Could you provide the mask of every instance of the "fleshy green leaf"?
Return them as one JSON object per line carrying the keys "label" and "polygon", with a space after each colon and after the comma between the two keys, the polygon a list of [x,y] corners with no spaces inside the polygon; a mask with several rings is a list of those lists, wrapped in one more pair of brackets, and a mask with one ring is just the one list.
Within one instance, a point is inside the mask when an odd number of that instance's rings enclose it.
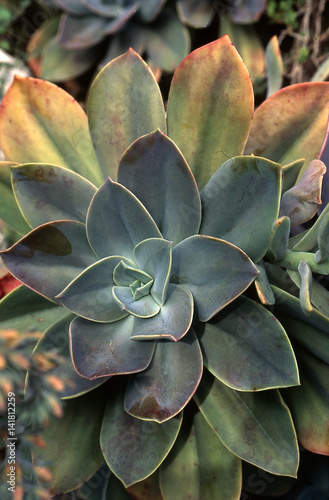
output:
{"label": "fleshy green leaf", "polygon": [[112,471],[124,484],[127,487],[151,475],[159,466],[168,454],[174,443],[180,428],[182,417],[181,415],[171,419],[167,422],[162,423],[161,425],[156,422],[147,422],[133,417],[124,410],[123,401],[121,394],[114,398],[112,393],[108,399],[101,432],[101,444],[106,461]]}
{"label": "fleshy green leaf", "polygon": [[1,201],[0,206],[0,218],[20,235],[26,234],[30,229],[17,206],[17,204],[11,186],[11,167],[15,165],[15,163],[7,162],[0,162],[0,197]]}
{"label": "fleshy green leaf", "polygon": [[40,48],[42,50],[41,54],[40,69],[40,78],[54,82],[60,82],[73,80],[84,73],[94,65],[96,59],[98,59],[99,47],[90,47],[83,49],[68,50],[59,44],[56,38],[52,38]]}
{"label": "fleshy green leaf", "polygon": [[189,54],[191,47],[190,35],[188,29],[180,22],[175,13],[168,9],[163,11],[153,23],[151,28],[146,30],[146,50],[148,57],[153,64],[158,67],[167,72],[172,73],[183,59]]}
{"label": "fleshy green leaf", "polygon": [[[302,309],[300,304],[300,300],[289,293],[281,289],[276,286],[272,286],[272,288],[276,298],[276,304],[278,311],[279,311],[294,317],[295,318],[300,319],[320,330],[329,336],[329,318],[325,316],[320,312],[315,309],[308,315],[305,315]],[[319,348],[316,344],[320,342],[318,339],[317,343],[314,343],[314,347],[309,346],[307,347],[312,351]],[[320,351],[316,353],[320,358],[321,356]],[[322,355],[327,355],[324,351]],[[305,337],[305,335],[301,335],[301,337]]]}
{"label": "fleshy green leaf", "polygon": [[83,318],[99,322],[110,322],[119,320],[126,316],[118,306],[112,295],[112,289],[114,285],[113,274],[115,267],[123,260],[129,263],[129,260],[119,257],[111,257],[100,260],[86,269],[71,282],[67,286],[56,298],[65,307],[79,316]]}
{"label": "fleshy green leaf", "polygon": [[296,435],[291,416],[278,391],[263,391],[259,393],[235,391],[229,388],[216,379],[204,375],[196,395],[196,400],[201,411],[209,424],[223,443],[230,451],[244,460],[272,473],[296,477],[299,461],[299,453]]}
{"label": "fleshy green leaf", "polygon": [[253,26],[234,23],[227,14],[221,13],[220,18],[220,35],[228,34],[232,42],[236,48],[247,68],[252,81],[258,83],[264,76],[266,64],[265,57],[265,53],[262,42],[257,32]]}
{"label": "fleshy green leaf", "polygon": [[187,288],[177,285],[169,284],[167,298],[165,303],[161,308],[158,314],[146,320],[142,318],[135,317],[132,332],[131,339],[149,340],[150,339],[167,339],[175,341],[180,340],[188,331],[191,325],[193,317],[193,297],[191,293]]}
{"label": "fleshy green leaf", "polygon": [[96,191],[96,187],[81,176],[70,170],[52,165],[40,164],[27,164],[12,168],[12,184],[16,199],[21,211],[32,228],[48,222],[59,220],[73,220],[84,223],[86,219],[87,210],[91,200]]}
{"label": "fleshy green leaf", "polygon": [[138,265],[138,267],[148,273],[154,280],[151,290],[151,294],[153,298],[159,305],[163,305],[166,299],[172,261],[172,250],[173,242],[158,238],[152,238],[143,241],[136,246],[134,250],[134,260]]}
{"label": "fleshy green leaf", "polygon": [[42,297],[25,286],[19,286],[3,298],[0,302],[0,330],[15,329],[25,333],[33,331],[38,332],[43,332],[55,322],[61,319],[62,317],[67,316],[68,312],[62,307]]}
{"label": "fleshy green leaf", "polygon": [[171,281],[187,287],[193,294],[196,311],[199,321],[207,321],[219,311],[246,290],[258,274],[258,270],[245,253],[235,246],[226,241],[199,235],[188,238],[174,247]]}
{"label": "fleshy green leaf", "polygon": [[323,211],[321,215],[323,215],[321,222],[318,229],[317,239],[318,249],[315,255],[315,259],[316,263],[322,263],[326,261],[329,257],[329,214]]}
{"label": "fleshy green leaf", "polygon": [[203,28],[207,27],[210,23],[214,15],[214,9],[211,0],[177,0],[176,5],[178,14],[181,21],[185,24],[194,28]]}
{"label": "fleshy green leaf", "polygon": [[[117,170],[120,158],[128,146],[139,137],[158,128],[166,133],[165,112],[160,91],[153,74],[140,57],[131,48],[127,53],[110,62],[97,76],[91,88],[88,101],[88,113],[91,135],[100,164],[106,176],[110,175],[114,181],[117,175]],[[107,136],[104,141],[104,132]]]}
{"label": "fleshy green leaf", "polygon": [[[318,245],[322,248],[322,244],[326,244],[326,237],[322,243],[319,241],[323,238],[321,234],[323,230],[324,232],[323,236],[326,236],[326,233],[329,227],[329,203],[321,213],[317,220],[312,225],[306,232],[302,233],[302,238],[297,241],[293,246],[293,250],[307,252],[312,250]],[[322,260],[319,253],[315,258],[316,262]]]}
{"label": "fleshy green leaf", "polygon": [[314,356],[303,349],[298,349],[298,356],[301,373],[301,387],[286,390],[283,394],[291,410],[299,441],[303,447],[315,453],[329,455],[329,428],[328,424],[329,398],[329,365]]}
{"label": "fleshy green leaf", "polygon": [[97,260],[87,241],[84,224],[73,221],[58,221],[45,224],[33,230],[7,250],[1,252],[2,259],[9,270],[16,278],[33,290],[51,300],[56,301],[55,296],[59,293],[79,274],[87,267]]}
{"label": "fleshy green leaf", "polygon": [[277,92],[264,101],[255,111],[248,140],[244,154],[252,154],[265,157],[282,164],[287,164],[301,157],[306,157],[306,167],[313,159],[318,157],[325,133],[328,114],[329,86],[328,82],[293,84]]}
{"label": "fleshy green leaf", "polygon": [[127,312],[135,316],[146,319],[155,316],[160,310],[161,306],[153,299],[151,295],[142,296],[136,301],[130,288],[131,287],[114,286],[112,290],[113,297],[123,312]]}
{"label": "fleshy green leaf", "polygon": [[140,6],[138,11],[138,15],[141,17],[144,22],[150,22],[154,20],[157,16],[165,4],[167,0],[146,0],[148,1],[143,0],[145,1],[140,2]]}
{"label": "fleshy green leaf", "polygon": [[119,321],[112,323],[95,323],[78,317],[73,320],[70,327],[70,338],[72,358],[75,369],[81,376],[91,380],[101,377],[119,374],[135,373],[146,369],[152,359],[155,343],[151,341],[147,342],[134,340],[130,340],[133,326],[133,316],[129,315],[127,317]]}
{"label": "fleshy green leaf", "polygon": [[109,23],[108,18],[97,16],[92,14],[81,17],[77,17],[64,14],[61,19],[58,35],[57,36],[59,44],[69,50],[85,49],[96,45],[102,41],[104,37],[104,31]]}
{"label": "fleshy green leaf", "polygon": [[282,85],[284,68],[283,63],[282,57],[277,36],[276,35],[271,38],[266,47],[266,58],[267,80],[267,98],[271,95],[277,91],[281,89]]}
{"label": "fleshy green leaf", "polygon": [[151,363],[145,371],[130,377],[125,397],[125,410],[135,417],[147,420],[153,420],[160,423],[170,419],[181,411],[192,397],[201,379],[203,366],[201,350],[194,331],[190,330],[183,339],[176,342],[168,341],[161,341],[157,342],[156,350]]}
{"label": "fleshy green leaf", "polygon": [[136,245],[142,241],[149,238],[161,238],[161,234],[158,229],[154,221],[145,208],[133,194],[123,186],[112,181],[109,177],[95,195],[90,205],[87,217],[87,233],[89,241],[94,250],[100,258],[116,255],[122,255],[127,258],[131,259]]}
{"label": "fleshy green leaf", "polygon": [[240,156],[227,161],[216,172],[201,192],[202,208],[202,221],[200,232],[209,235],[224,239],[236,245],[244,251],[252,260],[256,262],[263,257],[267,250],[272,229],[273,222],[277,219],[281,194],[281,166],[262,158]]}
{"label": "fleshy green leaf", "polygon": [[[100,467],[104,460],[99,443],[99,435],[102,423],[104,407],[104,398],[99,390],[94,390],[89,393],[66,402],[63,418],[52,420],[49,425],[42,433],[42,439],[46,442],[46,447],[34,447],[33,459],[39,463],[44,463],[53,476],[49,486],[49,493],[54,495],[70,491],[80,486],[90,478]],[[79,455],[79,460],[72,460],[72,453]]]}
{"label": "fleshy green leaf", "polygon": [[298,266],[298,271],[300,275],[301,279],[300,286],[300,297],[299,295],[301,307],[304,313],[304,314],[308,315],[312,312],[313,308],[311,302],[312,283],[313,279],[311,270],[309,265],[305,261],[301,260]]}
{"label": "fleshy green leaf", "polygon": [[257,268],[259,273],[255,280],[255,286],[260,302],[265,305],[275,305],[275,298],[269,282],[264,263],[262,260],[257,263]]}
{"label": "fleshy green leaf", "polygon": [[270,249],[274,256],[275,260],[280,260],[284,258],[287,252],[289,242],[290,228],[290,217],[281,217],[273,223],[272,229],[273,231],[270,239]]}
{"label": "fleshy green leaf", "polygon": [[322,179],[326,171],[326,168],[323,162],[319,160],[313,160],[307,167],[299,181],[295,186],[285,192],[282,197],[280,208],[280,216],[289,216],[292,226],[296,226],[310,220],[317,212],[321,204],[321,195]]}
{"label": "fleshy green leaf", "polygon": [[45,353],[55,349],[61,357],[65,359],[65,362],[56,367],[51,371],[51,375],[69,381],[64,390],[60,392],[60,396],[65,399],[79,396],[92,390],[103,383],[106,382],[107,378],[103,378],[92,381],[87,380],[78,375],[73,366],[69,350],[69,325],[73,317],[71,314],[53,324],[51,327],[46,330],[34,350],[34,354]]}
{"label": "fleshy green leaf", "polygon": [[171,240],[175,244],[187,237],[198,233],[201,220],[201,202],[195,180],[184,158],[174,143],[158,130],[136,140],[125,152],[120,162],[118,174],[118,181],[128,188],[144,205],[154,219],[164,238]]}
{"label": "fleshy green leaf", "polygon": [[182,428],[172,450],[167,458],[161,466],[160,473],[160,485],[164,500],[184,500],[188,498],[207,500],[239,500],[241,490],[241,461],[224,446],[214,433],[200,412],[194,415],[193,425],[191,429],[187,426]]}
{"label": "fleshy green leaf", "polygon": [[89,134],[87,117],[77,102],[65,91],[51,83],[39,79],[16,76],[14,81],[3,100],[0,109],[0,126],[1,146],[8,160],[20,163],[31,163],[40,162],[58,165],[68,168],[78,173],[98,186],[103,182],[103,177],[98,164]]}
{"label": "fleshy green leaf", "polygon": [[299,174],[299,173],[305,162],[304,158],[292,162],[282,167],[283,178],[282,189],[283,193],[294,186],[296,184]]}
{"label": "fleshy green leaf", "polygon": [[288,338],[282,326],[275,317],[266,309],[249,298],[241,296],[216,316],[215,320],[204,325],[199,322],[196,328],[204,354],[204,364],[221,382],[234,389],[244,391],[256,391],[273,388],[285,387],[299,384],[298,370],[295,356]]}
{"label": "fleshy green leaf", "polygon": [[[296,317],[293,317],[288,314],[282,314],[280,311],[279,316],[280,320],[290,338],[295,342],[303,346],[311,353],[328,364],[329,364],[329,321],[327,325],[327,330],[322,324],[322,328],[316,325],[313,325]],[[312,314],[314,316],[314,310]]]}
{"label": "fleshy green leaf", "polygon": [[173,139],[184,155],[195,176],[201,190],[222,163],[233,156],[242,154],[248,135],[253,109],[253,90],[248,72],[239,55],[227,35],[192,52],[177,68],[173,77],[169,94],[167,110],[168,122],[168,135]]}

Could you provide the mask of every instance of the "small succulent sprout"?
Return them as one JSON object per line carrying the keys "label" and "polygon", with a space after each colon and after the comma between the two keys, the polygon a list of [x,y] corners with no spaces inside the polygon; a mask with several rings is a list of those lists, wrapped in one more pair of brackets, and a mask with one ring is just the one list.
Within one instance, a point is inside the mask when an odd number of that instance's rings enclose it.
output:
{"label": "small succulent sprout", "polygon": [[323,215],[321,223],[318,229],[318,233],[317,242],[319,248],[316,253],[314,258],[316,263],[320,264],[326,261],[329,257],[329,213],[322,212]]}
{"label": "small succulent sprout", "polygon": [[279,261],[284,258],[287,252],[290,232],[290,221],[289,217],[281,217],[273,223],[272,229],[273,231],[270,239],[270,249],[273,254],[274,258]]}
{"label": "small succulent sprout", "polygon": [[327,168],[321,160],[312,160],[309,164],[297,184],[283,194],[280,209],[280,216],[288,216],[290,219],[292,227],[303,223],[311,219],[317,212],[321,204],[321,194],[322,180]]}
{"label": "small succulent sprout", "polygon": [[275,304],[275,297],[271,288],[267,275],[263,259],[258,262],[256,267],[259,271],[259,273],[255,280],[255,286],[259,299],[263,305],[271,305]]}
{"label": "small succulent sprout", "polygon": [[301,277],[300,292],[299,296],[300,300],[300,304],[303,311],[305,315],[310,315],[313,309],[311,302],[312,282],[313,278],[312,277],[312,272],[310,266],[303,260],[301,260],[298,266],[298,271]]}

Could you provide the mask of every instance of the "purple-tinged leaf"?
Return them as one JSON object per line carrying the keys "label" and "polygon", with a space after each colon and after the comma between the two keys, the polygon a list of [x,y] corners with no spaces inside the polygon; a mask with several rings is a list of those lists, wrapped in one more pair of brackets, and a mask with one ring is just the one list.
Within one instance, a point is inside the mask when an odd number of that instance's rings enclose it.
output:
{"label": "purple-tinged leaf", "polygon": [[156,471],[168,454],[176,439],[181,426],[182,414],[160,425],[156,422],[147,422],[131,416],[124,409],[122,396],[120,393],[115,397],[110,393],[106,406],[101,433],[101,445],[105,459],[111,470],[123,483],[127,487],[148,477]]}
{"label": "purple-tinged leaf", "polygon": [[78,222],[70,221],[57,221],[40,226],[32,231],[7,250],[1,252],[4,263],[12,274],[25,285],[45,297],[56,302],[55,296],[59,293],[78,275],[87,267],[95,262],[96,258],[88,243],[84,225]]}
{"label": "purple-tinged leaf", "polygon": [[70,346],[73,364],[78,374],[90,380],[102,377],[121,374],[135,373],[146,369],[150,363],[154,352],[155,342],[151,341],[147,342],[135,340],[130,340],[133,330],[134,321],[133,316],[129,315],[125,318],[113,323],[96,323],[78,317],[73,320],[70,327]]}
{"label": "purple-tinged leaf", "polygon": [[36,227],[45,223],[60,220],[71,220],[85,223],[88,208],[92,198],[97,189],[94,185],[79,175],[72,171],[64,168],[46,164],[24,164],[12,169],[12,184],[17,203],[21,211],[31,227]]}
{"label": "purple-tinged leaf", "polygon": [[130,377],[125,396],[125,408],[128,413],[137,418],[155,421],[161,423],[170,419],[181,411],[186,405],[193,395],[201,379],[203,367],[203,361],[200,347],[194,331],[190,330],[188,334],[181,340],[175,342],[163,340],[157,342],[156,350],[151,363],[147,369],[141,373]]}

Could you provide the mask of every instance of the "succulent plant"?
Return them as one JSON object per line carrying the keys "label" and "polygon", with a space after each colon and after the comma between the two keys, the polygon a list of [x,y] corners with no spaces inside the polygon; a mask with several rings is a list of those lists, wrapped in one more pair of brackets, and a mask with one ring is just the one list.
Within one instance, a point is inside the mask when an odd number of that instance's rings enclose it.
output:
{"label": "succulent plant", "polygon": [[56,347],[67,362],[59,370],[74,384],[61,392],[66,402],[63,419],[53,421],[42,437],[49,446],[34,452],[34,459],[50,465],[52,494],[73,490],[95,476],[102,479],[103,495],[140,498],[146,486],[151,498],[239,499],[244,462],[274,474],[296,477],[299,459],[298,442],[315,453],[328,454],[326,411],[328,405],[327,290],[311,273],[328,276],[326,208],[311,229],[290,239],[290,226],[298,226],[313,218],[319,209],[324,163],[316,159],[325,136],[329,90],[327,82],[292,86],[272,95],[253,113],[253,92],[249,74],[227,35],[216,41],[192,52],[176,69],[171,85],[166,113],[158,85],[150,69],[132,49],[105,66],[91,86],[86,114],[73,98],[51,83],[32,78],[16,78],[0,108],[1,145],[9,161],[1,163],[1,188],[4,201],[0,216],[21,235],[15,244],[0,254],[9,271],[24,284],[0,301],[0,328],[43,329],[44,333],[34,350],[39,354]]}
{"label": "succulent plant", "polygon": [[251,28],[244,25],[257,21],[265,9],[267,0],[247,0],[223,3],[210,0],[149,0],[137,1],[109,0],[105,1],[95,0],[67,2],[60,0],[37,0],[45,9],[49,17],[33,35],[28,45],[29,59],[30,65],[36,75],[51,81],[66,81],[81,74],[98,63],[100,68],[113,59],[124,53],[131,47],[146,59],[158,76],[163,72],[172,72],[186,55],[190,52],[191,44],[188,28],[205,28],[210,24],[216,13],[226,19],[225,28],[233,40],[241,51],[247,45],[245,53],[251,70],[258,74],[264,72],[265,64],[264,51],[257,36]]}
{"label": "succulent plant", "polygon": [[101,68],[109,61],[122,54],[132,47],[140,54],[145,56],[155,72],[172,72],[190,50],[190,38],[188,30],[180,21],[174,9],[164,0],[157,0],[137,2],[132,0],[126,1],[109,0],[104,2],[97,0],[66,2],[59,0],[47,1],[47,11],[51,13],[49,20],[42,24],[32,37],[29,44],[30,64],[37,75],[52,81],[64,81],[80,75],[96,64]]}

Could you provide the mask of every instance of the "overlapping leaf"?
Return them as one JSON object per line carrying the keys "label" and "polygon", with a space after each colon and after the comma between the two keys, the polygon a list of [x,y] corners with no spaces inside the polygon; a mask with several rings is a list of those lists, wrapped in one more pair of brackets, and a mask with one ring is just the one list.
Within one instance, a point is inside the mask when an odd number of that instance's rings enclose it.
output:
{"label": "overlapping leaf", "polygon": [[147,422],[133,417],[124,410],[122,396],[119,392],[117,396],[111,395],[108,399],[101,432],[101,444],[105,458],[111,470],[124,484],[127,487],[150,476],[159,466],[168,454],[174,443],[180,428],[182,416],[178,416],[160,425],[156,422]]}
{"label": "overlapping leaf", "polygon": [[[124,55],[119,57],[108,64],[95,79],[90,91],[88,102],[88,113],[90,132],[97,156],[105,176],[109,175],[116,180],[119,161],[126,148],[139,137],[153,131],[158,128],[164,132],[166,131],[165,115],[163,103],[160,91],[153,74],[141,58],[131,49]],[[107,137],[104,141],[104,130],[106,130]]]}
{"label": "overlapping leaf", "polygon": [[201,351],[193,329],[184,338],[176,342],[168,341],[158,341],[151,365],[146,370],[130,379],[125,396],[125,409],[132,415],[138,418],[155,421],[160,423],[170,419],[181,411],[192,397],[201,379],[203,364]]}
{"label": "overlapping leaf", "polygon": [[0,112],[0,124],[1,146],[7,158],[18,163],[25,163],[42,162],[66,167],[77,172],[98,186],[102,183],[104,178],[98,164],[89,134],[87,117],[81,107],[68,93],[51,83],[37,79],[16,76],[14,81],[1,103]]}
{"label": "overlapping leaf", "polygon": [[240,156],[227,161],[216,172],[201,192],[202,208],[202,221],[200,232],[226,240],[238,246],[255,262],[262,258],[267,250],[272,229],[273,222],[277,219],[281,194],[281,166],[262,158]]}
{"label": "overlapping leaf", "polygon": [[173,139],[186,158],[195,177],[201,190],[219,166],[230,157],[242,154],[248,135],[253,109],[253,93],[249,75],[246,68],[227,35],[218,40],[196,50],[186,57],[176,70],[173,77],[168,100],[167,113],[169,137]]}
{"label": "overlapping leaf", "polygon": [[199,235],[188,238],[174,247],[171,281],[187,287],[193,294],[197,318],[201,321],[206,321],[246,290],[258,274],[258,270],[245,253],[235,246],[223,240]]}
{"label": "overlapping leaf", "polygon": [[282,326],[272,314],[260,305],[244,296],[240,296],[230,305],[217,316],[215,320],[204,325],[198,324],[197,333],[201,332],[200,339],[204,354],[204,365],[222,382],[233,389],[245,391],[254,391],[300,384],[299,379],[296,359],[289,340]]}
{"label": "overlapping leaf", "polygon": [[124,154],[120,162],[117,180],[135,194],[153,217],[164,238],[172,241],[176,244],[187,237],[198,233],[201,219],[201,204],[198,189],[194,178],[184,158],[174,143],[167,137],[159,131],[155,131],[135,141]]}

